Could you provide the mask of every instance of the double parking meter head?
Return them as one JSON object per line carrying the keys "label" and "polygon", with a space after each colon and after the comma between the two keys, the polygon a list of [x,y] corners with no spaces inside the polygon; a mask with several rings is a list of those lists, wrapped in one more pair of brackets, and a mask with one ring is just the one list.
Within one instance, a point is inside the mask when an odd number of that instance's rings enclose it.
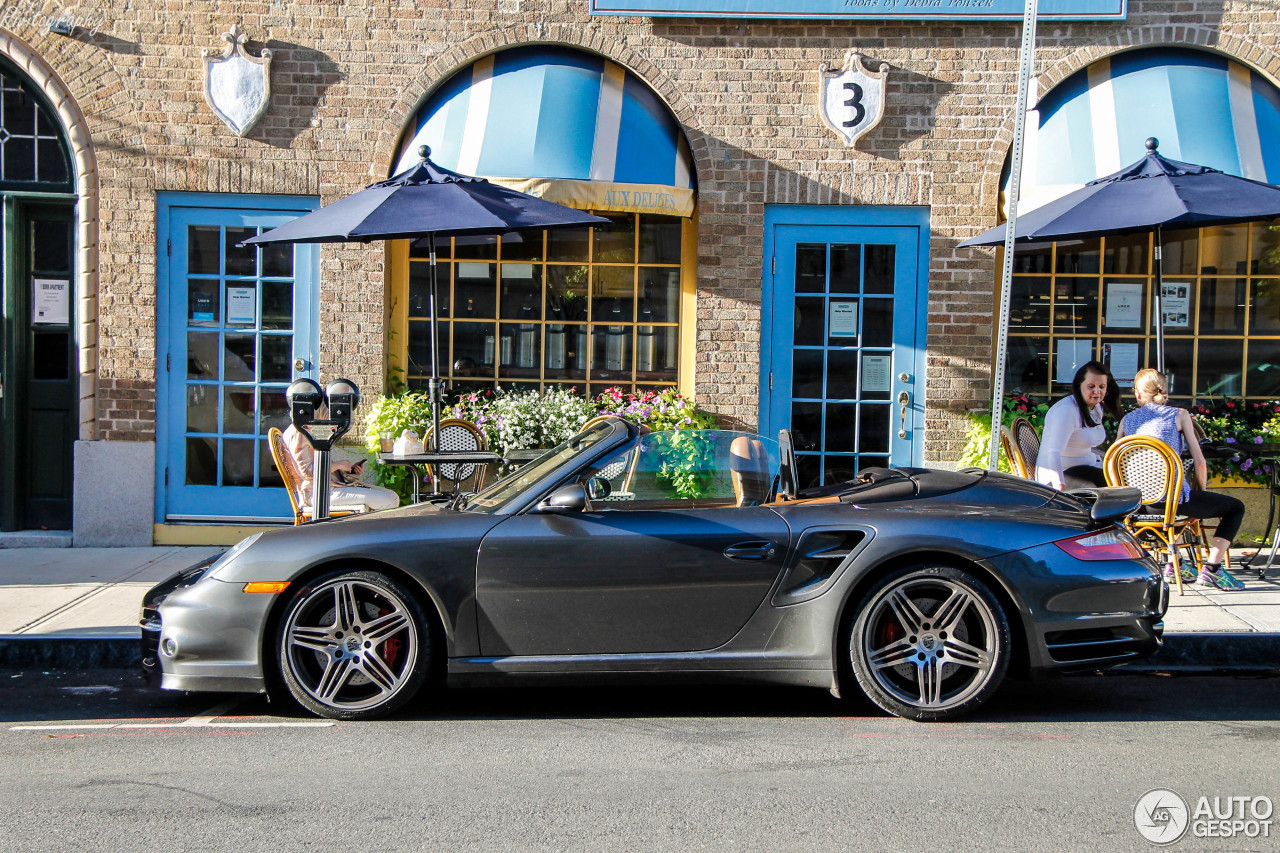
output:
{"label": "double parking meter head", "polygon": [[301,428],[317,419],[318,411],[324,404],[324,394],[319,384],[310,379],[301,378],[294,381],[288,388],[286,392],[286,397],[290,410],[291,419],[295,427]]}
{"label": "double parking meter head", "polygon": [[[314,380],[301,378],[294,381],[286,391],[292,423],[297,430],[304,434],[316,451],[328,451],[349,429],[360,398],[358,387],[351,380],[341,379],[333,381],[324,391]],[[329,418],[324,419],[319,418],[319,411],[327,402]]]}
{"label": "double parking meter head", "polygon": [[329,383],[325,390],[325,396],[328,402],[329,414],[330,419],[342,426],[344,432],[350,425],[355,410],[358,406],[360,398],[359,388],[349,380],[340,378]]}

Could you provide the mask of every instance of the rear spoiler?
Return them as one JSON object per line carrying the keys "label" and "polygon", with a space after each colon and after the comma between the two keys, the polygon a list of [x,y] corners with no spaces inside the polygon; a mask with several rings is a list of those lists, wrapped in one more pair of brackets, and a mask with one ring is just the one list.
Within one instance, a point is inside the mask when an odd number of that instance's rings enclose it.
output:
{"label": "rear spoiler", "polygon": [[1100,487],[1072,490],[1065,492],[1091,507],[1091,517],[1096,522],[1112,522],[1123,518],[1137,511],[1142,505],[1140,489],[1133,487]]}

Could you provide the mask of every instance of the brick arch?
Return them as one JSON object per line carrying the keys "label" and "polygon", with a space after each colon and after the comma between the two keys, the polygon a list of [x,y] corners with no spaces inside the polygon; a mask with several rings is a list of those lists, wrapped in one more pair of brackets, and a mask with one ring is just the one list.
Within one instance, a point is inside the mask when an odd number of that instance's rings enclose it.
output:
{"label": "brick arch", "polygon": [[78,437],[82,440],[96,439],[96,376],[97,370],[99,185],[97,163],[88,122],[66,83],[31,45],[13,33],[0,28],[0,52],[20,69],[30,83],[42,93],[55,112],[68,140],[74,170],[77,199],[75,218],[76,309],[78,357],[78,371],[80,376],[79,423]]}
{"label": "brick arch", "polygon": [[369,168],[372,181],[388,177],[400,136],[415,110],[441,82],[482,57],[508,48],[539,44],[562,46],[598,54],[634,73],[659,96],[681,126],[689,145],[699,187],[709,178],[708,146],[706,137],[693,129],[694,112],[670,77],[650,61],[629,48],[619,39],[592,32],[584,32],[573,26],[537,22],[529,24],[496,29],[463,41],[436,55],[423,67],[413,85],[408,86],[389,112],[388,117],[379,134]]}
{"label": "brick arch", "polygon": [[[1187,28],[1182,40],[1170,41],[1164,39],[1169,29],[1161,26],[1150,26],[1119,32],[1104,43],[1080,47],[1052,63],[1039,74],[1037,102],[1075,73],[1101,60],[1134,50],[1148,48],[1191,48],[1219,54],[1254,70],[1266,77],[1280,90],[1280,55],[1254,42],[1214,30]],[[1000,175],[1012,144],[1014,118],[1010,109],[994,139],[983,168],[979,204],[979,211],[996,210],[998,205]],[[986,228],[974,229],[975,234]]]}

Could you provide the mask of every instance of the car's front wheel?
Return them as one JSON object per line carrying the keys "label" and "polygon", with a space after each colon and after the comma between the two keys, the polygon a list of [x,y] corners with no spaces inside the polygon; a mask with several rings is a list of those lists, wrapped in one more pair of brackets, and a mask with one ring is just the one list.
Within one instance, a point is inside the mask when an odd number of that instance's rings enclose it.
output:
{"label": "car's front wheel", "polygon": [[367,719],[389,714],[409,701],[419,690],[427,676],[432,648],[425,617],[414,596],[394,579],[375,571],[349,571],[327,574],[308,583],[293,596],[281,622],[277,646],[281,676],[292,698],[316,715],[343,720]]}
{"label": "car's front wheel", "polygon": [[879,706],[898,716],[923,721],[939,721],[959,717],[976,709],[996,691],[1006,672],[1010,653],[1010,632],[1005,610],[983,582],[970,573],[950,566],[916,566],[894,572],[879,581],[862,600],[848,635],[848,650],[853,672],[866,695]]}

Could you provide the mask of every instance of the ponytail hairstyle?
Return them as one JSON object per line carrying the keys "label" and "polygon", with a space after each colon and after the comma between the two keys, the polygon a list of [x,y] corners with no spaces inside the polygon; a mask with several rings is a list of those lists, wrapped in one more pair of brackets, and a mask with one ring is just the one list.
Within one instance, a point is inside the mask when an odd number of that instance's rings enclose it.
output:
{"label": "ponytail hairstyle", "polygon": [[1101,405],[1105,415],[1117,420],[1120,418],[1119,402],[1120,394],[1118,386],[1108,367],[1097,361],[1089,361],[1078,369],[1072,381],[1072,396],[1079,410],[1082,427],[1095,427],[1100,425],[1094,421],[1091,409],[1084,401],[1081,389],[1088,374],[1104,376],[1107,380],[1107,389]]}
{"label": "ponytail hairstyle", "polygon": [[1150,401],[1160,405],[1166,404],[1168,400],[1168,388],[1166,379],[1161,373],[1152,368],[1145,368],[1137,373],[1134,378],[1134,385],[1135,393],[1140,394]]}

